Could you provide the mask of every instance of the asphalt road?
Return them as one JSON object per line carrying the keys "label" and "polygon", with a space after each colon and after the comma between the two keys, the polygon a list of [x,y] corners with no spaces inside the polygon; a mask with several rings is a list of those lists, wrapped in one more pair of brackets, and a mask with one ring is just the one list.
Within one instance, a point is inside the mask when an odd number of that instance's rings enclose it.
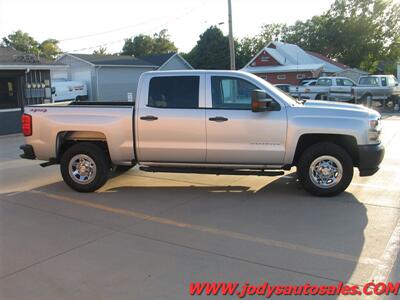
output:
{"label": "asphalt road", "polygon": [[[383,123],[383,142],[386,146],[386,155],[380,171],[372,177],[360,178],[357,170],[351,185],[345,193],[333,198],[319,198],[310,196],[300,186],[292,171],[281,177],[233,176],[146,173],[135,169],[112,179],[100,191],[90,194],[79,194],[69,189],[62,181],[57,166],[41,169],[38,162],[18,159],[18,146],[24,142],[21,136],[0,137],[0,299],[30,300],[63,299],[237,299],[237,297],[189,297],[189,284],[193,281],[234,281],[258,284],[266,281],[272,284],[337,284],[341,282],[362,285],[371,281],[400,281],[400,259],[399,255],[400,231],[400,116],[385,116]],[[340,299],[363,299],[363,296],[349,297],[341,296]],[[263,299],[263,297],[252,297],[246,299]],[[337,299],[325,296],[320,299]]]}

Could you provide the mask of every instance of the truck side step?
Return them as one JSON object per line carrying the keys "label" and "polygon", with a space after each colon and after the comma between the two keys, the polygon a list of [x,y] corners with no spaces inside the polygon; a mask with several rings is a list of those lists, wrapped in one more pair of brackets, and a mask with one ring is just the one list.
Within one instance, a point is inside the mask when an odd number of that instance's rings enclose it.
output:
{"label": "truck side step", "polygon": [[161,167],[143,166],[138,169],[147,172],[155,172],[178,173],[185,173],[204,174],[227,175],[246,175],[269,176],[279,176],[284,175],[284,171],[258,170],[245,170],[241,169],[237,170],[233,169],[204,168],[174,167]]}

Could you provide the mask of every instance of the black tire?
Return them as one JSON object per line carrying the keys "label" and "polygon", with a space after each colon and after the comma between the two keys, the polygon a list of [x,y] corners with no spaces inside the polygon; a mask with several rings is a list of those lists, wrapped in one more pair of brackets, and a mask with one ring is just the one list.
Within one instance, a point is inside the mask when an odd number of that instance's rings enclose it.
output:
{"label": "black tire", "polygon": [[[105,152],[99,147],[92,143],[81,142],[74,145],[69,148],[65,152],[62,156],[60,163],[60,170],[63,178],[67,185],[73,189],[79,192],[92,192],[100,188],[107,182],[109,173],[109,165],[107,157]],[[89,157],[94,163],[96,170],[95,174],[89,183],[77,183],[78,178],[73,179],[69,171],[69,165],[72,159],[78,155],[83,155]]]}
{"label": "black tire", "polygon": [[[362,106],[363,105],[367,107],[372,107],[372,95],[370,94],[365,94],[367,95],[363,95],[361,99]],[[370,96],[370,106],[368,106],[368,99]]]}
{"label": "black tire", "polygon": [[[342,147],[330,142],[320,142],[322,143],[315,144],[306,149],[302,154],[298,162],[297,168],[298,178],[305,189],[314,196],[328,197],[337,195],[344,191],[349,185],[353,177],[353,162],[349,154]],[[330,187],[322,187],[314,182],[310,173],[310,168],[313,162],[323,156],[329,156],[334,158],[341,164],[343,172],[341,178],[337,184]]]}
{"label": "black tire", "polygon": [[135,166],[135,164],[133,165],[128,166],[126,165],[119,165],[115,166],[114,171],[114,172],[119,173],[124,173],[128,171]]}

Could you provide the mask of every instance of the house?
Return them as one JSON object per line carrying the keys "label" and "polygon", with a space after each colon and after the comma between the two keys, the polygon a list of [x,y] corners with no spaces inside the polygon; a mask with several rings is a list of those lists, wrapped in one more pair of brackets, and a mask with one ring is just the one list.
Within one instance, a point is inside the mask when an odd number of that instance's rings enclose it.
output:
{"label": "house", "polygon": [[122,101],[133,100],[135,96],[139,78],[143,72],[155,70],[173,70],[192,69],[192,67],[182,56],[177,53],[137,57],[129,56],[77,54],[69,53],[65,53],[56,61],[70,66],[65,72],[53,73],[53,79],[62,79],[83,81],[86,82],[88,89],[88,96],[90,100],[118,100]]}
{"label": "house", "polygon": [[58,62],[55,62],[44,59],[31,54],[24,53],[11,48],[0,47],[0,135],[16,133],[21,132],[21,125],[20,123],[21,113],[25,105],[46,103],[51,101],[51,77],[50,73],[57,70],[62,71],[68,67]]}
{"label": "house", "polygon": [[297,85],[300,79],[311,77],[317,77],[321,75],[330,75],[343,70],[348,67],[328,58],[318,53],[304,50],[297,45],[276,41],[274,41],[267,44],[260,52],[256,54],[242,70],[248,72],[255,74],[273,84],[281,84],[281,83]]}
{"label": "house", "polygon": [[337,76],[346,77],[351,79],[355,82],[357,83],[359,79],[360,76],[366,75],[370,74],[368,72],[355,68],[349,68],[345,69],[334,74]]}

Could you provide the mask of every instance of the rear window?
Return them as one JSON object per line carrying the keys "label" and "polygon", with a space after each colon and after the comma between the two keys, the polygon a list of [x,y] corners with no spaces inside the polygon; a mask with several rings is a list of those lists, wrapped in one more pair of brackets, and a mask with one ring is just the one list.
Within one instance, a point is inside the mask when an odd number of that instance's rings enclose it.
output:
{"label": "rear window", "polygon": [[154,77],[150,80],[148,102],[148,106],[160,108],[198,108],[199,102],[199,76],[164,76],[162,77]]}

